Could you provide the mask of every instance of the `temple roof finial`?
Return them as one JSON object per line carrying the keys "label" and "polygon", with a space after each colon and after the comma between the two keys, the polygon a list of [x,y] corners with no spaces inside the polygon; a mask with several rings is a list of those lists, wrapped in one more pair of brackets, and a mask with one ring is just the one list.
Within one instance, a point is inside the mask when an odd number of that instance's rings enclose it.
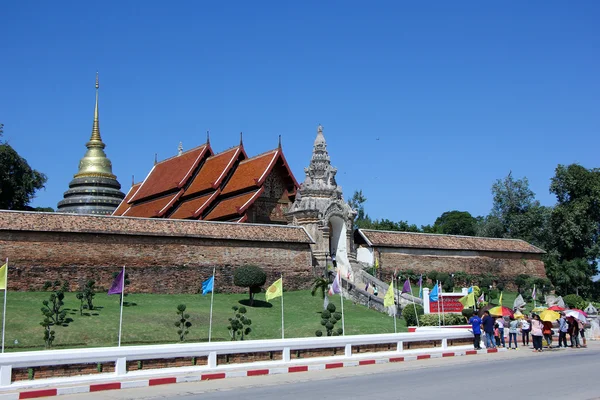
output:
{"label": "temple roof finial", "polygon": [[283,148],[282,147],[281,135],[279,135],[278,146],[279,149]]}
{"label": "temple roof finial", "polygon": [[154,165],[156,165],[158,163],[157,154],[158,153],[155,153],[154,158]]}
{"label": "temple roof finial", "polygon": [[132,177],[131,186],[133,187],[135,183],[135,179],[133,174]]}
{"label": "temple roof finial", "polygon": [[240,132],[240,146],[243,146],[243,132]]}
{"label": "temple roof finial", "polygon": [[206,144],[209,145],[210,145],[210,133],[208,129],[207,131],[207,135]]}
{"label": "temple roof finial", "polygon": [[98,98],[99,86],[99,79],[98,72],[96,72],[95,89],[96,87],[96,99],[94,113],[94,118],[93,123],[92,134],[89,142],[98,142],[102,143],[100,132],[99,123],[99,102]]}
{"label": "temple roof finial", "polygon": [[181,156],[183,152],[183,147],[182,142],[179,142],[178,149],[178,156]]}

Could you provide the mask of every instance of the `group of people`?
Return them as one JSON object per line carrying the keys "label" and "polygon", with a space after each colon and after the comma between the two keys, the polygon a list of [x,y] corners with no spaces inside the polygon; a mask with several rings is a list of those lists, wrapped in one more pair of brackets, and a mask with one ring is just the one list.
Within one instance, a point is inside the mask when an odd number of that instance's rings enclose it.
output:
{"label": "group of people", "polygon": [[[552,321],[541,321],[539,314],[531,314],[531,317],[525,316],[521,319],[515,319],[513,316],[509,317],[508,325],[509,341],[508,349],[518,349],[517,335],[520,329],[523,346],[529,347],[530,335],[534,352],[542,352],[544,339],[548,349],[552,347],[554,331]],[[504,334],[506,323],[505,317],[492,317],[487,309],[481,318],[476,314],[469,319],[469,323],[472,327],[474,349],[481,350],[481,336],[483,331],[485,348],[506,347]],[[563,347],[577,348],[586,347],[585,325],[580,321],[561,312],[558,321],[558,348]],[[567,334],[570,339],[570,345],[567,341]]]}

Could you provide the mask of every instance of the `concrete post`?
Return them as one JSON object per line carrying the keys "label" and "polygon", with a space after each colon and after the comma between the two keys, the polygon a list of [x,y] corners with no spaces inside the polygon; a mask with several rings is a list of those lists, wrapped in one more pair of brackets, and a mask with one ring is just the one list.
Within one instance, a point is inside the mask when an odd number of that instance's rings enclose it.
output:
{"label": "concrete post", "polygon": [[398,343],[397,341],[397,352],[402,352],[403,350],[403,341],[399,341]]}
{"label": "concrete post", "polygon": [[442,349],[446,349],[448,347],[447,344],[447,338],[443,338],[445,339],[442,339],[442,345],[441,343]]}
{"label": "concrete post", "polygon": [[430,289],[425,287],[423,289],[423,304],[424,314],[430,314],[430,300],[429,295]]}
{"label": "concrete post", "polygon": [[285,347],[283,350],[282,354],[282,358],[284,362],[290,362],[291,360],[290,352],[290,348],[289,347]]}
{"label": "concrete post", "polygon": [[126,357],[119,357],[116,362],[115,365],[115,374],[118,375],[125,375],[127,372],[127,362]]}
{"label": "concrete post", "polygon": [[208,367],[211,368],[216,368],[217,366],[217,353],[213,351],[214,352],[210,352],[208,356]]}
{"label": "concrete post", "polygon": [[351,357],[352,355],[352,346],[351,344],[347,344],[346,346],[345,344],[345,356],[347,357]]}
{"label": "concrete post", "polygon": [[2,365],[0,368],[0,386],[5,387],[5,386],[9,386],[11,385],[12,375],[12,366],[10,365]]}

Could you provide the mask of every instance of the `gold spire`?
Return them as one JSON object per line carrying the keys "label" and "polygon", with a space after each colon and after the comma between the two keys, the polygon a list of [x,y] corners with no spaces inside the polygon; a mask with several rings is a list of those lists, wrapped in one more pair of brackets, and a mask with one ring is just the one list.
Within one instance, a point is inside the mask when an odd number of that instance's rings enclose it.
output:
{"label": "gold spire", "polygon": [[104,151],[105,145],[102,141],[100,134],[99,121],[98,93],[99,85],[98,73],[97,71],[95,84],[96,92],[96,97],[92,132],[90,140],[86,145],[88,150],[84,156],[80,161],[79,166],[79,170],[77,174],[75,174],[75,178],[84,177],[104,177],[114,179],[117,177],[112,173],[112,163],[107,157]]}

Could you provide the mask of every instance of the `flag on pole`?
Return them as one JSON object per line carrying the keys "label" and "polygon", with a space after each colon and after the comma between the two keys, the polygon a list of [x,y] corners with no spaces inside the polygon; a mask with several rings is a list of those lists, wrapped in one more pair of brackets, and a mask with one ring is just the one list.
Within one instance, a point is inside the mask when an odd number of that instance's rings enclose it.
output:
{"label": "flag on pole", "polygon": [[537,293],[536,288],[536,287],[535,284],[532,292],[532,298],[535,302],[536,299],[536,295]]}
{"label": "flag on pole", "polygon": [[403,287],[401,291],[401,295],[403,293],[410,293],[412,296],[412,291],[409,279],[407,278],[405,282],[404,283]]}
{"label": "flag on pole", "polygon": [[271,299],[276,298],[282,296],[283,291],[282,288],[282,278],[280,278],[274,282],[267,290],[265,295],[266,301],[270,301]]}
{"label": "flag on pole", "polygon": [[375,266],[374,264],[375,269],[378,269],[379,267],[379,261],[377,256],[375,259]]}
{"label": "flag on pole", "polygon": [[0,290],[6,290],[7,288],[7,276],[8,266],[6,262],[1,268],[0,266]]}
{"label": "flag on pole", "polygon": [[212,293],[214,289],[214,275],[207,279],[208,280],[202,282],[202,295],[206,295],[208,293]]}
{"label": "flag on pole", "polygon": [[429,295],[430,301],[435,302],[437,302],[439,299],[439,294],[438,296],[439,290],[439,286],[436,284],[432,290]]}
{"label": "flag on pole", "polygon": [[332,295],[341,293],[341,290],[340,273],[338,268],[338,273],[337,273],[335,278],[329,290],[329,295]]}
{"label": "flag on pole", "polygon": [[385,295],[384,300],[384,307],[386,307],[393,306],[395,302],[394,301],[394,291],[393,280],[392,280],[388,289],[388,290]]}
{"label": "flag on pole", "polygon": [[459,301],[463,306],[465,308],[469,308],[475,306],[475,301],[474,292],[472,292],[468,294],[467,295],[460,298]]}
{"label": "flag on pole", "polygon": [[502,304],[503,292],[501,292],[499,298],[499,305],[501,306]]}
{"label": "flag on pole", "polygon": [[477,303],[480,304],[484,302],[485,301],[484,298],[484,293],[482,292],[480,296],[477,300]]}
{"label": "flag on pole", "polygon": [[108,292],[108,295],[117,294],[121,294],[123,293],[124,273],[124,267],[121,272],[116,276]]}
{"label": "flag on pole", "polygon": [[422,273],[419,278],[418,284],[419,286],[419,293],[418,297],[421,298],[422,298],[422,284],[423,282],[422,277]]}
{"label": "flag on pole", "polygon": [[468,293],[474,292],[473,291],[473,286],[470,286],[468,289]]}

